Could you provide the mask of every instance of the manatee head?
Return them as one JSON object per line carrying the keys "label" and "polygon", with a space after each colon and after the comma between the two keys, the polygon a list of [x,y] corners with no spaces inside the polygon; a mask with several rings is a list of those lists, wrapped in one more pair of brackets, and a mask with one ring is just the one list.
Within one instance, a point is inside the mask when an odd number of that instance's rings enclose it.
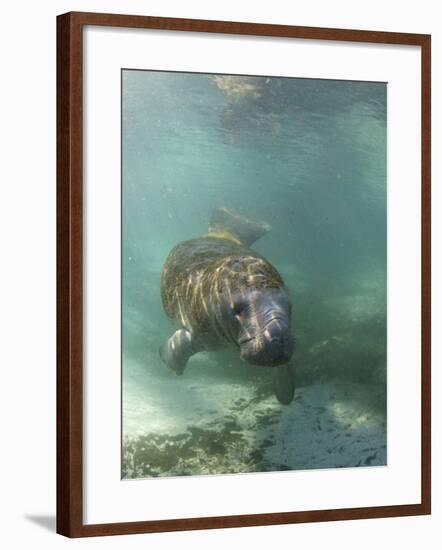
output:
{"label": "manatee head", "polygon": [[288,293],[278,272],[267,261],[254,257],[234,262],[224,273],[219,302],[222,324],[230,339],[238,345],[241,358],[249,364],[271,367],[281,365],[289,361],[293,353],[294,343],[291,331],[291,305]]}

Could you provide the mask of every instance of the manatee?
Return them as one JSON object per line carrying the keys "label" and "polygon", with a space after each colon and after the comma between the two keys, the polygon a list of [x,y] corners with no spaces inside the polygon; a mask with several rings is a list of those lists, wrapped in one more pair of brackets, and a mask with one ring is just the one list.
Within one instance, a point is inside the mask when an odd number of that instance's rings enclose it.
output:
{"label": "manatee", "polygon": [[175,322],[176,330],[160,348],[160,357],[169,369],[178,375],[182,374],[189,359],[198,352],[219,350],[229,346],[237,349],[242,360],[250,364],[273,368],[274,388],[277,399],[284,404],[291,403],[294,393],[293,368],[291,362],[294,346],[291,325],[291,304],[289,294],[281,276],[274,266],[260,254],[249,247],[271,229],[267,224],[254,222],[224,208],[217,208],[212,211],[208,233],[201,237],[179,243],[170,253],[164,265],[161,276],[161,296],[165,313]]}

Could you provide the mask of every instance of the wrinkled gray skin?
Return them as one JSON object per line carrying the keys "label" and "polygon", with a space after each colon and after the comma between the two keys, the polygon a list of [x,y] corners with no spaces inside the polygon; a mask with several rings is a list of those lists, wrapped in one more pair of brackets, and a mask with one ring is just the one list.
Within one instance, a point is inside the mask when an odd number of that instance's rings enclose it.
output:
{"label": "wrinkled gray skin", "polygon": [[[291,331],[291,305],[286,289],[258,289],[251,288],[233,296],[233,307],[227,293],[222,295],[221,301],[208,302],[208,312],[216,327],[217,339],[211,338],[209,333],[198,334],[189,327],[180,328],[160,347],[160,357],[177,376],[182,374],[188,361],[192,355],[201,351],[209,351],[219,349],[224,345],[232,344],[239,349],[241,359],[250,364],[266,367],[273,367],[274,375],[274,387],[276,396],[281,403],[288,404],[292,401],[294,390],[292,367],[290,363],[293,353],[294,343]],[[222,335],[223,342],[217,338]]]}
{"label": "wrinkled gray skin", "polygon": [[290,329],[291,307],[287,293],[284,289],[248,289],[233,299],[233,307],[226,295],[222,295],[221,304],[209,302],[208,307],[209,316],[214,320],[218,333],[223,339],[212,340],[207,333],[199,335],[189,326],[177,330],[160,350],[161,357],[177,374],[181,374],[190,356],[200,351],[209,351],[219,349],[225,344],[233,344],[239,349],[241,359],[250,364],[268,367],[276,367],[288,362],[293,354],[293,340]]}
{"label": "wrinkled gray skin", "polygon": [[291,305],[285,289],[259,289],[249,288],[233,297],[233,308],[226,298],[220,306],[223,327],[230,335],[239,348],[241,358],[248,363],[255,365],[269,367],[277,366],[287,363],[291,358],[293,351],[293,340],[290,329],[291,323]]}
{"label": "wrinkled gray skin", "polygon": [[273,368],[275,395],[281,403],[287,404],[292,401],[294,393],[294,379],[291,363],[294,345],[291,327],[291,306],[289,297],[280,274],[265,258],[250,248],[251,243],[268,231],[268,227],[240,217],[225,209],[217,209],[212,212],[208,235],[180,243],[169,254],[161,274],[161,293],[164,311],[175,322],[176,330],[160,348],[160,357],[170,370],[178,375],[182,374],[190,357],[198,352],[216,350],[233,345],[239,352],[241,359],[250,364]]}

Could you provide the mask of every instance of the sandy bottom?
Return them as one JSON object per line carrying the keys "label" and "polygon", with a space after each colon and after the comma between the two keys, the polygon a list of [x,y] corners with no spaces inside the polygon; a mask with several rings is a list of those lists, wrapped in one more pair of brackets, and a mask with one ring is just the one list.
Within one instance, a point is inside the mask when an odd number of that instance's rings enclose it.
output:
{"label": "sandy bottom", "polygon": [[327,382],[297,388],[294,401],[288,406],[279,404],[273,394],[271,382],[261,375],[248,381],[224,378],[214,375],[213,369],[205,369],[202,364],[205,360],[203,353],[180,378],[164,370],[153,372],[139,364],[125,362],[123,393],[123,477],[127,478],[255,472],[327,468],[378,466],[386,464],[386,428],[384,415],[372,407],[373,398],[368,389],[355,383]]}

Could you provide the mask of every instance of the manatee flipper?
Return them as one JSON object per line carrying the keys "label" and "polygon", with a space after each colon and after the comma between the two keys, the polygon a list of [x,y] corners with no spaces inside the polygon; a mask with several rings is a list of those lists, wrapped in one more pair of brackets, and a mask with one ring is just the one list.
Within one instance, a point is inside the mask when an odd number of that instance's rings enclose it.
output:
{"label": "manatee flipper", "polygon": [[219,237],[233,240],[238,242],[247,247],[251,246],[258,239],[270,231],[270,226],[266,223],[255,222],[239,215],[225,208],[217,208],[212,210],[209,225],[209,236]]}
{"label": "manatee flipper", "polygon": [[192,344],[192,336],[190,332],[184,328],[178,330],[160,347],[159,351],[160,357],[167,367],[177,375],[181,375],[183,372],[190,357],[196,352]]}
{"label": "manatee flipper", "polygon": [[290,404],[293,399],[295,389],[293,368],[290,363],[273,368],[273,382],[275,394],[279,402],[286,405]]}

